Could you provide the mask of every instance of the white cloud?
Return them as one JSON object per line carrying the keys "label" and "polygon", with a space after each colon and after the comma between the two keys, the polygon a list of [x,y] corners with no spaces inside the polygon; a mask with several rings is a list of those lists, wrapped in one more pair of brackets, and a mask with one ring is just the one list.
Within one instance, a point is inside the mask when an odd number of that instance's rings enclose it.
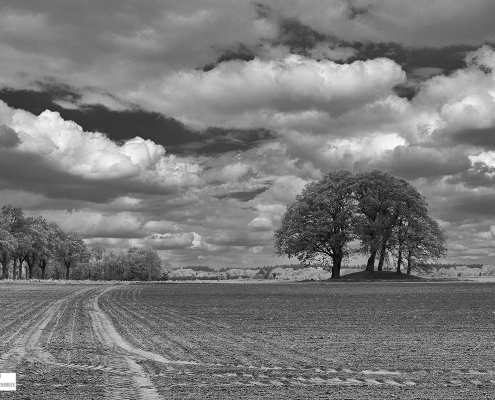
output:
{"label": "white cloud", "polygon": [[364,61],[357,61],[351,64],[339,64],[325,60],[319,62],[299,56],[292,55],[276,61],[265,61],[257,59],[248,62],[240,61],[225,62],[208,72],[197,71],[183,72],[171,76],[163,82],[160,92],[156,94],[156,102],[154,106],[146,99],[138,99],[147,103],[149,107],[155,107],[161,102],[161,110],[192,126],[202,128],[213,125],[227,127],[262,127],[273,128],[287,126],[286,117],[293,115],[298,118],[305,113],[321,113],[332,116],[339,116],[355,108],[387,97],[392,87],[405,80],[405,74],[400,67],[389,59],[379,59]]}
{"label": "white cloud", "polygon": [[270,230],[273,228],[273,224],[269,219],[261,217],[262,218],[258,217],[252,220],[248,225],[248,226],[254,230],[261,231],[265,231]]}
{"label": "white cloud", "polygon": [[[166,156],[164,147],[151,141],[137,137],[119,145],[111,140],[104,134],[96,132],[86,132],[76,123],[62,119],[59,113],[46,110],[38,116],[22,110],[15,110],[0,101],[0,123],[17,132],[20,143],[12,150],[25,157],[33,156],[40,157],[55,170],[71,174],[84,180],[113,182],[117,185],[123,180],[133,181],[142,185],[150,185],[162,187],[201,185],[202,181],[199,175],[202,170],[200,166],[173,155]],[[47,176],[47,181],[52,178]]]}

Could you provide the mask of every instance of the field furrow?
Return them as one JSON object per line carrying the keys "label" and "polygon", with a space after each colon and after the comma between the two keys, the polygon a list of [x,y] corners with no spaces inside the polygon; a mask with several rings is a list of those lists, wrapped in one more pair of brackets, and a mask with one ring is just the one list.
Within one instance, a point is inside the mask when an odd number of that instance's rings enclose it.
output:
{"label": "field furrow", "polygon": [[[370,391],[383,399],[383,391],[398,390],[407,398],[409,393],[440,393],[480,391],[495,390],[494,360],[495,348],[490,332],[495,326],[491,307],[484,300],[494,295],[488,287],[461,286],[396,285],[382,286],[370,284],[350,287],[308,284],[255,285],[190,285],[134,285],[109,292],[101,298],[101,305],[121,336],[135,347],[155,354],[141,362],[160,394],[172,398],[185,398],[201,391],[225,398],[257,396],[275,391],[285,399],[295,387],[301,394],[308,390],[325,393],[326,388],[348,387],[359,399],[359,393]],[[157,362],[155,356],[161,356],[170,362]]]}
{"label": "field furrow", "polygon": [[9,398],[66,399],[260,399],[319,398],[380,399],[394,397],[404,399],[426,398],[459,399],[488,398],[495,390],[495,341],[494,286],[485,284],[372,284],[280,284],[141,284],[119,285],[49,285],[37,284],[10,286],[1,294],[9,325],[0,330],[1,337],[0,372],[18,372],[18,392],[8,394]]}

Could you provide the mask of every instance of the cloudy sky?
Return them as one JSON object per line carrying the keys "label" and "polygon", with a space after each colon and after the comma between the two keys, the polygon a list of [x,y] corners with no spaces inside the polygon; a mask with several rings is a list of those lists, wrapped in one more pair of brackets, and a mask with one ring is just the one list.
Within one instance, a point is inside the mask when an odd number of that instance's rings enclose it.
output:
{"label": "cloudy sky", "polygon": [[495,263],[495,2],[491,0],[273,0],[67,1],[3,0],[0,6],[0,203],[21,206],[28,215],[40,215],[82,235],[89,245],[117,246],[152,245],[171,266],[199,265],[244,267],[287,262],[274,255],[272,236],[287,206],[306,184],[330,170],[344,168],[354,171],[382,168],[409,180],[427,199],[433,216],[449,234],[449,261],[463,263]]}

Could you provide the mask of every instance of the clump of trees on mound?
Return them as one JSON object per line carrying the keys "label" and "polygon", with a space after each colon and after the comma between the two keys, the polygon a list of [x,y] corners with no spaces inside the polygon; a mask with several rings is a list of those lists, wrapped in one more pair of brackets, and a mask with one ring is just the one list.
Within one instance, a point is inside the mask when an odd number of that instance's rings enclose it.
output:
{"label": "clump of trees on mound", "polygon": [[11,205],[3,206],[0,213],[0,260],[2,267],[2,279],[30,279],[34,278],[112,280],[156,280],[162,276],[162,262],[157,252],[149,248],[132,247],[124,250],[120,249],[106,249],[97,246],[89,249],[81,237],[76,232],[66,232],[53,222],[49,222],[41,216],[33,217],[26,217],[22,209]]}
{"label": "clump of trees on mound", "polygon": [[382,170],[373,170],[355,174],[344,170],[328,172],[320,181],[309,183],[297,197],[295,202],[288,206],[282,220],[281,226],[274,233],[276,251],[281,256],[296,257],[302,264],[309,265],[317,263],[332,269],[332,278],[339,278],[342,261],[359,253],[367,256],[366,272],[373,278],[376,259],[378,259],[378,270],[382,270],[386,260],[390,255],[396,259],[396,272],[401,274],[401,265],[407,262],[407,275],[415,265],[423,264],[439,258],[446,254],[446,235],[439,227],[438,223],[429,216],[427,203],[423,196],[405,180],[394,176]]}

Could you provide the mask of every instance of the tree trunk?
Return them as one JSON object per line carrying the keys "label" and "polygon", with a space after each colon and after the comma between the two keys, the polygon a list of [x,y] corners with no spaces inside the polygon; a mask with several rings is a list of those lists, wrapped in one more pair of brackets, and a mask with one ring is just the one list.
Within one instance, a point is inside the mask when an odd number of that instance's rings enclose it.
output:
{"label": "tree trunk", "polygon": [[8,279],[8,256],[7,252],[4,252],[2,255],[1,259],[2,269],[2,279]]}
{"label": "tree trunk", "polygon": [[33,277],[33,269],[37,262],[38,256],[37,258],[36,253],[32,252],[31,254],[25,254],[27,255],[23,258],[27,265],[26,266],[26,280],[28,279],[32,279]]}
{"label": "tree trunk", "polygon": [[46,264],[47,264],[45,259],[43,259],[39,261],[39,266],[41,270],[41,279],[44,280],[45,278]]}
{"label": "tree trunk", "polygon": [[22,267],[24,259],[21,257],[19,257],[19,268],[18,279],[21,280],[22,280]]}
{"label": "tree trunk", "polygon": [[32,258],[28,256],[26,258],[27,268],[29,272],[29,275],[27,271],[26,272],[26,279],[32,279],[33,275],[33,268],[35,264],[35,257],[34,254]]}
{"label": "tree trunk", "polygon": [[332,257],[332,272],[331,279],[339,279],[340,277],[340,273],[342,260],[343,256],[340,254],[339,254]]}
{"label": "tree trunk", "polygon": [[384,239],[381,246],[379,261],[377,269],[378,271],[382,271],[386,253],[386,247],[387,241],[388,240]]}
{"label": "tree trunk", "polygon": [[13,268],[12,279],[15,280],[17,279],[17,258],[14,254],[13,261]]}
{"label": "tree trunk", "polygon": [[70,274],[70,262],[68,263],[69,262],[65,262],[66,270],[66,280],[69,280]]}
{"label": "tree trunk", "polygon": [[408,263],[407,268],[407,275],[410,275],[411,270],[412,266],[412,252],[413,251],[409,250],[407,259]]}
{"label": "tree trunk", "polygon": [[366,271],[368,271],[368,276],[370,279],[374,279],[374,264],[376,256],[377,251],[375,250],[371,252],[370,256],[367,261],[367,264]]}
{"label": "tree trunk", "polygon": [[396,272],[397,274],[401,274],[401,270],[402,256],[402,248],[399,247],[397,263],[397,268]]}

